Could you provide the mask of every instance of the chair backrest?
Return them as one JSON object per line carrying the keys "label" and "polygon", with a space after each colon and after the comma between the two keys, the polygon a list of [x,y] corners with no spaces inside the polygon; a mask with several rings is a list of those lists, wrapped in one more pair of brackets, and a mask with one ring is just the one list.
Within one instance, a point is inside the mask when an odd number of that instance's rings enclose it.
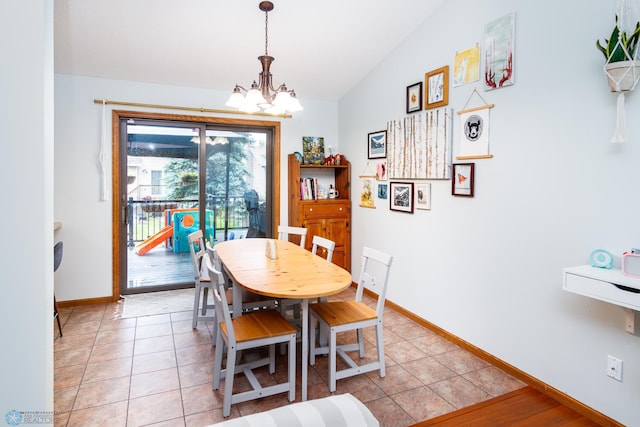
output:
{"label": "chair backrest", "polygon": [[[193,232],[188,235],[188,240],[191,257],[194,270],[194,274],[195,280],[200,280],[201,274],[202,259],[206,252],[202,229],[197,231]],[[199,247],[196,251],[196,244]]]}
{"label": "chair backrest", "polygon": [[215,268],[213,261],[207,253],[203,258],[203,262],[207,270],[213,286],[213,296],[216,314],[215,321],[218,322],[220,330],[222,330],[223,324],[229,340],[229,346],[236,346],[236,339],[228,303],[226,296],[224,285],[224,278],[221,272]]}
{"label": "chair backrest", "polygon": [[[383,312],[390,269],[393,259],[393,257],[385,253],[368,247],[364,247],[361,262],[361,270],[356,293],[356,301],[362,301],[363,291],[365,287],[373,291],[378,293],[378,299],[376,309],[377,317],[381,318]],[[372,273],[374,270],[382,280],[378,280]],[[369,263],[373,261],[376,263]]]}
{"label": "chair backrest", "polygon": [[54,272],[58,269],[61,263],[63,254],[63,243],[64,242],[60,241],[54,245]]}
{"label": "chair backrest", "polygon": [[335,247],[335,242],[329,239],[314,235],[312,241],[312,248],[311,252],[316,255],[317,251],[317,247],[321,247],[327,250],[326,256],[326,260],[330,262],[332,261],[332,257]]}
{"label": "chair backrest", "polygon": [[299,227],[287,226],[280,225],[278,228],[278,240],[288,240],[289,235],[291,234],[300,236],[300,241],[299,246],[304,247],[305,245],[306,237],[307,233],[307,229],[303,227]]}

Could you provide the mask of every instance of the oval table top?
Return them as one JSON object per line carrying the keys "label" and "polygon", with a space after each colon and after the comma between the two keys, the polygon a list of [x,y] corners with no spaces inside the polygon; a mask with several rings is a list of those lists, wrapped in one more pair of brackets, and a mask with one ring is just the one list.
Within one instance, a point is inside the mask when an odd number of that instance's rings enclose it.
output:
{"label": "oval table top", "polygon": [[[348,271],[330,262],[291,242],[273,239],[255,238],[223,241],[215,245],[215,250],[228,274],[232,276],[234,282],[252,292],[266,296],[278,298],[290,298],[299,299],[314,298],[332,295],[347,289],[352,283],[352,276]],[[266,247],[269,240],[273,241],[276,247],[277,259],[271,259],[266,254]]]}

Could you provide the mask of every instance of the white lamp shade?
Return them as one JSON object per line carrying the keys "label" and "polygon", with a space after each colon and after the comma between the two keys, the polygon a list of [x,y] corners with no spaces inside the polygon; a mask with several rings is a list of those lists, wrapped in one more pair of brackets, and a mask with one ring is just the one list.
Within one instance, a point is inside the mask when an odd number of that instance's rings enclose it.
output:
{"label": "white lamp shade", "polygon": [[239,110],[246,113],[254,113],[260,111],[260,108],[254,103],[252,103],[245,101],[242,105],[238,107]]}
{"label": "white lamp shade", "polygon": [[289,93],[285,91],[281,91],[279,92],[278,92],[273,102],[274,106],[284,109],[288,109],[287,108],[291,101],[291,97]]}
{"label": "white lamp shade", "polygon": [[302,111],[303,110],[302,106],[297,98],[298,97],[291,97],[288,110],[289,111],[293,113],[294,112]]}
{"label": "white lamp shade", "polygon": [[268,114],[277,115],[284,114],[285,112],[285,110],[284,109],[277,106],[270,106],[263,111]]}
{"label": "white lamp shade", "polygon": [[227,101],[225,105],[229,107],[236,108],[238,108],[243,104],[244,100],[244,96],[239,92],[233,92]]}
{"label": "white lamp shade", "polygon": [[259,90],[255,89],[252,89],[247,92],[246,98],[246,102],[254,105],[267,103],[266,102],[266,101]]}

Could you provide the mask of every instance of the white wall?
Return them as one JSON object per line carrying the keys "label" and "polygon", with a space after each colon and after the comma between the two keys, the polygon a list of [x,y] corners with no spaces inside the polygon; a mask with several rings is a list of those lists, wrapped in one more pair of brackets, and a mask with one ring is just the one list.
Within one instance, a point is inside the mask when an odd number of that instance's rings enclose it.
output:
{"label": "white wall", "polygon": [[0,366],[0,416],[4,417],[11,410],[45,413],[52,425],[53,394],[53,182],[53,2],[11,0],[0,3],[0,53],[3,64],[0,68],[0,127],[2,131],[2,155],[0,159],[0,177],[3,208],[0,212],[3,242],[0,246],[0,299],[4,302],[0,313],[0,339],[2,343],[2,362]]}
{"label": "white wall", "polygon": [[[63,226],[56,236],[65,242],[65,261],[57,272],[56,295],[59,301],[106,297],[112,294],[112,230],[111,223],[112,201],[100,201],[100,171],[98,159],[100,151],[103,108],[101,104],[94,104],[94,99],[217,109],[223,109],[230,92],[180,87],[173,87],[55,74],[56,141],[55,160],[55,219],[63,222]],[[325,136],[325,143],[337,146],[338,134],[337,103],[301,99],[304,110],[291,119],[281,119],[281,172],[282,176],[281,195],[281,220],[287,223],[287,153],[302,150],[302,135]],[[146,108],[107,105],[108,146],[107,155],[107,172],[109,191],[111,183],[111,110],[153,111]],[[207,116],[203,114],[173,110],[157,110],[153,112]],[[269,120],[264,117],[236,116],[245,119]]]}
{"label": "white wall", "polygon": [[[640,425],[640,337],[624,332],[624,313],[620,307],[562,291],[562,268],[587,263],[590,250],[603,247],[618,255],[640,242],[638,180],[640,153],[640,93],[628,95],[626,105],[629,143],[610,145],[616,114],[616,96],[608,92],[602,69],[604,61],[594,42],[609,35],[614,21],[615,1],[449,0],[388,58],[384,61],[340,102],[340,142],[352,163],[354,192],[353,215],[353,271],[359,271],[359,254],[365,244],[395,255],[388,298],[399,305],[615,419],[627,425]],[[463,108],[475,85],[488,103],[492,103],[490,148],[493,159],[476,160],[475,198],[451,197],[451,181],[432,181],[432,210],[408,214],[389,211],[388,200],[376,199],[376,210],[357,207],[358,175],[367,162],[366,133],[386,128],[387,121],[405,116],[405,87],[424,79],[424,73],[444,65],[452,67],[454,54],[482,42],[485,23],[516,11],[515,85],[485,93],[480,82],[450,89],[449,104],[454,112]],[[605,375],[607,354],[624,360],[622,384]],[[459,137],[457,117],[454,113],[454,149]]]}

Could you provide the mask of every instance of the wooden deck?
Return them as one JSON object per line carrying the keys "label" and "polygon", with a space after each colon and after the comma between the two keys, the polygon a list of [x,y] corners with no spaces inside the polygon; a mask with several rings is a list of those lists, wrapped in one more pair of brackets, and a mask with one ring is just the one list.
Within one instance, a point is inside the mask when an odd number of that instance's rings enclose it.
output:
{"label": "wooden deck", "polygon": [[163,246],[158,246],[142,256],[136,254],[134,248],[128,248],[128,288],[134,292],[138,292],[144,288],[160,286],[167,286],[179,288],[194,284],[194,273],[190,253],[175,253],[170,249],[168,249]]}

